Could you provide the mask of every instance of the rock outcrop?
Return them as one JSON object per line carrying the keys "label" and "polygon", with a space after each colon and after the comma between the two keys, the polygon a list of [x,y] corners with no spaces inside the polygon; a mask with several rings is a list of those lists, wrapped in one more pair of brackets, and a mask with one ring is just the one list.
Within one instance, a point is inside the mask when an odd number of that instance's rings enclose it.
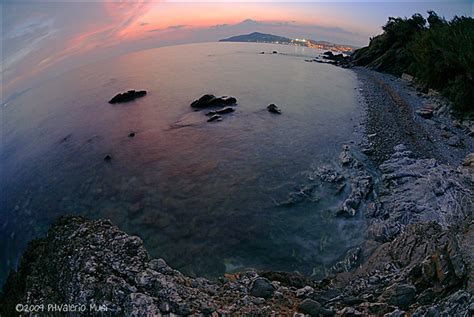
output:
{"label": "rock outcrop", "polygon": [[433,159],[416,159],[412,157],[412,153],[402,145],[398,145],[390,158],[379,167],[382,174],[378,200],[370,214],[366,215],[370,218],[369,235],[375,240],[384,242],[391,240],[401,232],[404,227],[412,223],[425,223],[433,221],[446,228],[472,216],[474,208],[474,177],[472,168],[465,166],[455,167],[439,163]]}
{"label": "rock outcrop", "polygon": [[[70,303],[90,308],[91,303],[112,314],[132,315],[136,316],[173,314],[181,316],[190,315],[291,315],[298,313],[314,316],[403,316],[408,313],[414,316],[471,316],[474,312],[473,301],[474,277],[472,267],[474,260],[474,224],[472,213],[474,171],[471,155],[457,168],[426,159],[414,159],[404,146],[397,146],[392,157],[380,166],[381,174],[379,183],[367,178],[356,158],[345,148],[343,157],[351,157],[346,164],[341,164],[341,172],[323,168],[316,173],[320,180],[334,184],[335,191],[347,180],[350,184],[349,198],[357,196],[361,203],[353,210],[362,210],[368,222],[367,240],[359,247],[349,250],[345,258],[335,265],[328,276],[320,281],[311,280],[297,273],[251,271],[226,275],[214,281],[186,276],[168,266],[164,260],[151,258],[139,237],[127,235],[107,220],[89,220],[76,216],[61,217],[51,228],[46,237],[31,241],[16,271],[10,274],[0,297],[0,315],[7,316],[14,314],[18,303],[30,305]],[[304,197],[311,197],[312,188],[301,189]],[[365,185],[353,183],[352,178],[367,181]],[[370,200],[368,194],[372,192],[376,199]],[[358,193],[361,187],[367,188]]]}
{"label": "rock outcrop", "polygon": [[280,109],[275,104],[271,104],[267,106],[267,110],[272,113],[279,114],[281,114],[282,113]]}
{"label": "rock outcrop", "polygon": [[112,104],[128,102],[141,97],[146,96],[147,92],[143,90],[144,91],[129,90],[129,91],[122,93],[120,93],[115,96],[108,102]]}
{"label": "rock outcrop", "polygon": [[237,102],[236,98],[227,96],[217,97],[211,94],[206,94],[191,103],[191,107],[201,109],[211,107],[221,107],[229,105],[235,105]]}

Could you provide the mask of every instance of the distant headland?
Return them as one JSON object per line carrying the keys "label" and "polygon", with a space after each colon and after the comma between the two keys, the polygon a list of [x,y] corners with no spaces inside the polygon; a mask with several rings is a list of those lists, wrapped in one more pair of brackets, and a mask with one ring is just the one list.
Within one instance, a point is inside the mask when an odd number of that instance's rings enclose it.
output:
{"label": "distant headland", "polygon": [[254,32],[249,34],[239,35],[219,40],[221,42],[247,42],[266,43],[270,43],[291,45],[302,46],[321,49],[341,52],[348,53],[352,53],[357,47],[341,44],[337,44],[325,41],[317,41],[310,39],[293,39],[276,35],[268,34],[258,32]]}

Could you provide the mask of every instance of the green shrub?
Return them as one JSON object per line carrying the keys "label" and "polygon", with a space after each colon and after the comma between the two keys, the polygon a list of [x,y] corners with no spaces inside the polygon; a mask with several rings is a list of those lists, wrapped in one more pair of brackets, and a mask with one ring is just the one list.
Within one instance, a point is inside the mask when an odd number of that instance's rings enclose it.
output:
{"label": "green shrub", "polygon": [[399,76],[405,72],[413,74],[423,86],[436,89],[440,91],[453,102],[454,109],[462,113],[472,113],[474,109],[472,105],[474,85],[474,19],[469,17],[454,17],[450,22],[440,17],[434,11],[429,11],[426,21],[420,14],[416,14],[409,18],[390,18],[383,28],[383,33],[371,39],[369,45],[355,52],[352,59],[354,65],[366,66],[376,70],[390,73]]}

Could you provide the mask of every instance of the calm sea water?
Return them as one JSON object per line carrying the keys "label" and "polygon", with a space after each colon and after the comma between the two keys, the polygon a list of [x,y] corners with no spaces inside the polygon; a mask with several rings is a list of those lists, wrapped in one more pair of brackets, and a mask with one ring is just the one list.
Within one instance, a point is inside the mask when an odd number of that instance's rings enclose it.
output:
{"label": "calm sea water", "polygon": [[[209,43],[162,48],[134,53],[74,70],[32,89],[2,107],[2,165],[0,232],[1,282],[9,269],[15,266],[28,240],[44,233],[55,218],[64,214],[79,214],[92,218],[109,218],[124,231],[141,236],[152,256],[162,257],[175,267],[190,275],[216,276],[228,271],[250,268],[293,271],[316,275],[343,255],[346,250],[360,242],[363,227],[360,220],[335,218],[332,213],[342,198],[321,195],[321,199],[284,207],[277,205],[308,179],[308,172],[322,165],[334,165],[342,144],[355,139],[354,128],[359,122],[360,106],[358,102],[356,77],[351,71],[327,65],[303,62],[306,57],[318,55],[319,51],[306,48],[265,44]],[[203,113],[193,111],[188,104],[206,93],[235,96],[238,100],[236,112],[224,116],[224,121],[208,123]],[[148,96],[129,103],[112,105],[106,102],[117,93],[129,89],[147,89]],[[269,103],[276,103],[284,113],[280,116],[265,111]],[[113,156],[111,162],[103,161],[106,154]],[[258,54],[277,50],[281,54]],[[137,133],[133,139],[127,136],[132,131]]]}

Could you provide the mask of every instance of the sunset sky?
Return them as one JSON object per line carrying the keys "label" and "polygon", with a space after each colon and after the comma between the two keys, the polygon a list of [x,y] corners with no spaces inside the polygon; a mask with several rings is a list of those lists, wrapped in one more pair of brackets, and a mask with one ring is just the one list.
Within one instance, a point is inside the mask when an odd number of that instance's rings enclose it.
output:
{"label": "sunset sky", "polygon": [[370,37],[378,34],[389,16],[409,16],[416,12],[424,13],[431,9],[448,18],[457,15],[472,16],[473,7],[471,1],[442,1],[434,2],[422,1],[416,2],[400,1],[394,2],[382,1],[362,2],[356,1],[334,2],[309,2],[287,3],[274,1],[258,2],[247,1],[241,2],[222,1],[218,2],[189,1],[141,2],[111,2],[39,1],[1,3],[2,14],[2,90],[4,99],[27,88],[45,76],[52,76],[87,63],[137,50],[184,43],[215,41],[225,37],[257,31],[290,37],[309,38],[359,46],[366,45]]}

